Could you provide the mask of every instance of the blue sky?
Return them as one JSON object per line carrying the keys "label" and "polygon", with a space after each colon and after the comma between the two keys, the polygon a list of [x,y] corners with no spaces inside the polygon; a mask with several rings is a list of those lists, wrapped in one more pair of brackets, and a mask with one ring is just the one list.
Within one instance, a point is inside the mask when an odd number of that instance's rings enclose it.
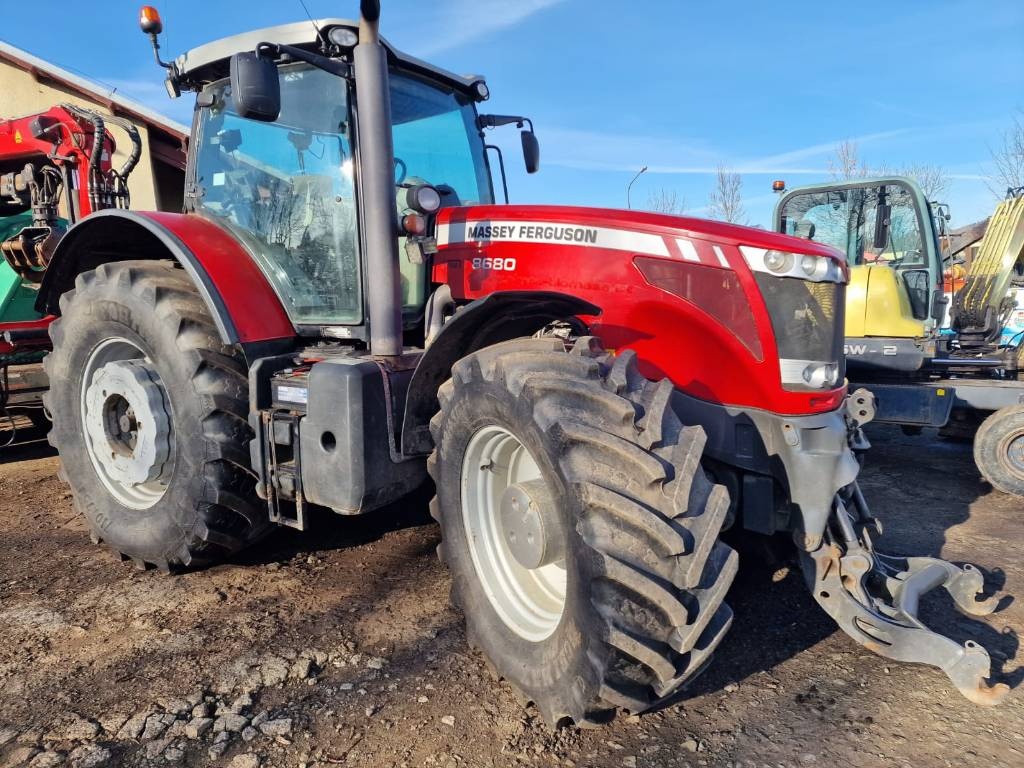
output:
{"label": "blue sky", "polygon": [[[983,181],[990,168],[990,151],[1024,105],[1024,4],[1018,0],[795,2],[657,0],[618,2],[600,0],[384,0],[384,34],[400,48],[452,70],[486,74],[493,93],[487,110],[532,116],[542,144],[543,170],[530,178],[519,171],[517,136],[511,128],[493,135],[513,160],[510,181],[514,201],[624,207],[626,183],[643,164],[651,168],[633,187],[634,207],[643,207],[652,191],[675,190],[695,216],[704,214],[716,167],[722,163],[742,173],[748,223],[767,226],[773,202],[771,179],[783,177],[791,186],[827,178],[829,158],[839,140],[857,140],[864,161],[896,167],[916,162],[942,165],[951,180],[945,198],[952,206],[955,225],[987,216],[996,202]],[[80,2],[47,2],[48,32],[38,34],[38,5],[6,2],[0,14],[0,38],[115,88],[179,119],[187,120],[192,108],[187,99],[168,101],[145,39],[136,29],[138,3],[106,0],[96,13],[82,13]],[[164,52],[168,55],[237,31],[304,19],[300,0],[164,0],[159,6],[165,21]],[[314,17],[355,15],[357,0],[305,0]]]}

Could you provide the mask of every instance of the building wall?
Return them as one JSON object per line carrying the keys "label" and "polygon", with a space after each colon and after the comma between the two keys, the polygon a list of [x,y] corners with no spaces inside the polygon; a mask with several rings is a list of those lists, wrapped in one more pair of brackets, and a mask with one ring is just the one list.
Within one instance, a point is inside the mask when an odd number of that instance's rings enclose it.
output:
{"label": "building wall", "polygon": [[[65,102],[97,111],[103,114],[110,114],[110,110],[98,102],[89,100],[78,93],[44,79],[40,83],[31,73],[4,60],[0,60],[0,117],[10,119],[42,112],[60,103]],[[173,186],[179,183],[183,190],[184,176],[175,170],[161,166],[157,171],[150,150],[150,136],[148,126],[134,120],[142,140],[142,157],[129,179],[129,188],[131,195],[131,208],[138,210],[156,210],[162,200],[181,200],[181,190],[174,190]],[[118,146],[114,159],[115,167],[120,166],[126,158],[125,145],[127,141],[113,125],[110,130]],[[162,184],[166,185],[161,194],[157,189],[157,172]]]}

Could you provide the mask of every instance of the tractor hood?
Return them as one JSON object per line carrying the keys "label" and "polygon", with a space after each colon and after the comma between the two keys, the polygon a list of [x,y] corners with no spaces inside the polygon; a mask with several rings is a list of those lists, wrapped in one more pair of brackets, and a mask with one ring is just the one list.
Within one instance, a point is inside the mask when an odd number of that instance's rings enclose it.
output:
{"label": "tractor hood", "polygon": [[437,220],[438,246],[500,242],[546,245],[572,245],[630,251],[639,254],[700,261],[706,257],[719,266],[726,266],[713,247],[708,249],[698,248],[683,236],[721,245],[749,247],[826,257],[841,264],[845,281],[846,267],[844,255],[832,247],[804,239],[755,228],[704,219],[631,210],[559,206],[519,205],[451,207],[440,211]]}
{"label": "tractor hood", "polygon": [[826,245],[757,229],[694,218],[625,210],[574,207],[501,205],[447,208],[438,213],[432,283],[447,285],[455,302],[469,302],[500,292],[555,293],[580,299],[601,310],[583,322],[610,349],[633,349],[646,376],[670,379],[690,394],[709,401],[792,414],[818,413],[838,408],[845,393],[843,343],[843,286],[849,275],[842,253]]}

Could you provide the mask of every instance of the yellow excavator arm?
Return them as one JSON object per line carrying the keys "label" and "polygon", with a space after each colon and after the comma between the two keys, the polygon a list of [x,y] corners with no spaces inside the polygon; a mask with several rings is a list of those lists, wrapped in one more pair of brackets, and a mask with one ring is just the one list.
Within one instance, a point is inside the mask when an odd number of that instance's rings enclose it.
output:
{"label": "yellow excavator arm", "polygon": [[952,317],[952,326],[961,333],[979,337],[988,342],[995,341],[1016,305],[1014,294],[1011,290],[1014,280],[1021,279],[1021,266],[1024,262],[1024,188],[1020,188],[1012,196],[1000,203],[989,222],[980,251],[968,270],[963,288],[955,295]]}

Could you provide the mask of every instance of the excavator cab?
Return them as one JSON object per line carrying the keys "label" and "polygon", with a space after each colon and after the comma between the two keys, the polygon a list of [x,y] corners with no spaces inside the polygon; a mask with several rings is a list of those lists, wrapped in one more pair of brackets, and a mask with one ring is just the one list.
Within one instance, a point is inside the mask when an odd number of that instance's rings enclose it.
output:
{"label": "excavator cab", "polygon": [[934,340],[946,307],[942,289],[942,256],[931,208],[920,187],[910,179],[890,177],[867,179],[798,188],[784,195],[776,208],[775,225],[778,231],[831,245],[845,253],[851,270],[846,302],[846,351],[849,366],[905,371],[916,371],[923,363],[928,342]]}
{"label": "excavator cab", "polygon": [[775,209],[774,224],[777,231],[830,244],[847,254],[850,276],[846,299],[846,365],[851,385],[867,388],[876,400],[875,422],[900,425],[908,434],[918,434],[926,427],[938,428],[945,437],[973,438],[975,462],[981,474],[998,490],[1024,497],[1024,325],[1014,326],[1015,319],[1021,322],[1024,252],[1024,189],[1011,191],[989,219],[980,250],[967,264],[943,252],[942,244],[950,239],[945,227],[949,216],[946,206],[928,201],[919,186],[908,178],[886,177],[814,185],[786,191],[783,181],[773,187],[783,193]]}

